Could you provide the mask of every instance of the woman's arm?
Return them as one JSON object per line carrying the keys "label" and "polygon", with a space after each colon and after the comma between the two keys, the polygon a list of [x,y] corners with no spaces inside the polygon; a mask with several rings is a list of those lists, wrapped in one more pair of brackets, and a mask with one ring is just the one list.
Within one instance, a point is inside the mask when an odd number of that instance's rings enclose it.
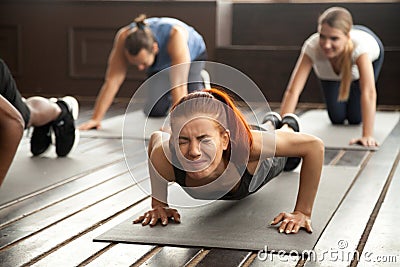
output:
{"label": "woman's arm", "polygon": [[168,140],[162,142],[162,137],[165,133],[158,131],[151,135],[151,138],[149,144],[149,160],[148,164],[151,184],[152,209],[146,212],[135,220],[134,223],[142,223],[142,225],[146,225],[155,226],[160,219],[161,225],[167,225],[169,218],[173,218],[175,222],[180,223],[180,216],[177,210],[169,208],[167,201],[168,193],[168,182],[171,182],[175,180],[172,166],[166,155],[165,149],[168,147]]}
{"label": "woman's arm", "polygon": [[366,53],[361,55],[360,55],[356,61],[359,70],[360,76],[360,81],[361,103],[362,121],[363,125],[362,136],[361,138],[355,138],[350,141],[350,144],[360,143],[364,146],[378,146],[378,144],[374,138],[373,135],[375,117],[376,107],[376,91],[374,75],[373,67],[371,61]]}
{"label": "woman's arm", "polygon": [[293,71],[289,82],[282,101],[281,106],[281,115],[288,113],[294,113],[300,95],[304,87],[310,73],[312,66],[312,62],[309,56],[308,56],[302,52],[299,57],[297,61],[296,65]]}
{"label": "woman's arm", "polygon": [[316,137],[307,134],[290,132],[278,130],[276,133],[276,156],[295,157],[301,157],[303,160],[300,173],[300,181],[296,203],[293,213],[281,213],[274,219],[272,223],[275,224],[282,222],[279,228],[279,232],[292,233],[296,233],[303,227],[310,232],[312,231],[311,226],[311,217],[313,206],[319,183],[322,169],[324,156],[324,145],[322,141]]}
{"label": "woman's arm", "polygon": [[125,79],[128,66],[128,62],[125,58],[124,51],[125,42],[128,31],[126,28],[123,28],[116,34],[113,47],[108,59],[108,63],[104,82],[97,97],[93,113],[91,120],[88,121],[79,126],[80,131],[81,130],[97,129],[101,128],[101,121],[112,103],[116,95]]}
{"label": "woman's arm", "polygon": [[172,104],[176,103],[184,96],[188,93],[187,88],[187,84],[190,67],[191,60],[190,55],[189,48],[187,44],[188,35],[187,31],[183,28],[178,26],[172,27],[170,38],[168,44],[168,52],[170,56],[171,60],[171,65],[174,66],[171,70],[170,76],[171,82],[171,88]]}

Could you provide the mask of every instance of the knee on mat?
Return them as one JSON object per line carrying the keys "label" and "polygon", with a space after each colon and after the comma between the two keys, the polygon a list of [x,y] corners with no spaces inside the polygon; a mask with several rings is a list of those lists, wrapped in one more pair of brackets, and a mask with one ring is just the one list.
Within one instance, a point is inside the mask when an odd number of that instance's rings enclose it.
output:
{"label": "knee on mat", "polygon": [[361,122],[362,121],[361,118],[357,117],[348,117],[347,119],[349,124],[352,125],[359,125]]}
{"label": "knee on mat", "polygon": [[332,119],[331,117],[331,123],[334,125],[341,125],[345,124],[346,119],[348,123],[348,124],[353,125],[357,125],[361,123],[361,119],[357,118],[349,118],[343,119],[345,118],[341,119],[337,118]]}
{"label": "knee on mat", "polygon": [[330,120],[332,124],[336,125],[340,125],[345,123],[346,118],[346,114],[344,113],[332,111],[328,111],[328,115]]}
{"label": "knee on mat", "polygon": [[345,120],[345,118],[330,118],[332,124],[336,125],[340,125],[344,124]]}
{"label": "knee on mat", "polygon": [[163,107],[160,107],[160,105],[155,105],[155,106],[151,108],[151,109],[147,107],[143,110],[146,116],[151,117],[161,117],[166,116],[168,111],[168,106],[167,108]]}
{"label": "knee on mat", "polygon": [[152,109],[148,115],[150,117],[161,117],[166,116],[166,113],[168,112],[164,111],[163,111]]}

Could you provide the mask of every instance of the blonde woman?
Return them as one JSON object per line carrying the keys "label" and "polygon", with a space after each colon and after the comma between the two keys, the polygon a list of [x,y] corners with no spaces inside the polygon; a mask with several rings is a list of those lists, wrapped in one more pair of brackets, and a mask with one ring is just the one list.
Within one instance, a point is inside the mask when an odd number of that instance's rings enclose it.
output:
{"label": "blonde woman", "polygon": [[346,123],[353,124],[363,124],[361,137],[351,139],[349,143],[372,147],[379,146],[373,135],[373,131],[376,107],[376,82],[383,63],[384,53],[383,45],[377,36],[367,27],[353,24],[352,16],[348,10],[340,7],[333,7],[328,9],[319,17],[318,26],[318,31],[306,40],[291,77],[281,105],[281,115],[294,112],[297,102],[312,68],[320,81],[329,117],[333,124],[342,124]]}

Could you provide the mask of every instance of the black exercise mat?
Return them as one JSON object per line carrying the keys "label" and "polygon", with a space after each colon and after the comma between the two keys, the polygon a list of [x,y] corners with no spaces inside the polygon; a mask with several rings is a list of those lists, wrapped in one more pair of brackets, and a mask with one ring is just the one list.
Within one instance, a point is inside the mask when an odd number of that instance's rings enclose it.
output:
{"label": "black exercise mat", "polygon": [[303,231],[295,235],[278,234],[276,226],[269,226],[270,221],[281,211],[292,211],[294,207],[299,179],[299,173],[295,172],[284,173],[273,180],[260,191],[245,199],[238,201],[217,201],[204,206],[193,208],[178,208],[181,215],[181,224],[172,223],[164,227],[160,225],[153,227],[144,227],[139,224],[132,224],[132,222],[140,213],[96,238],[95,241],[134,243],[166,245],[223,248],[253,250],[262,250],[266,245],[268,249],[277,251],[282,249],[288,252],[292,250],[300,251],[312,249],[357,173],[359,169],[354,167],[345,167],[325,166],[313,212],[312,221],[314,233],[310,234]]}

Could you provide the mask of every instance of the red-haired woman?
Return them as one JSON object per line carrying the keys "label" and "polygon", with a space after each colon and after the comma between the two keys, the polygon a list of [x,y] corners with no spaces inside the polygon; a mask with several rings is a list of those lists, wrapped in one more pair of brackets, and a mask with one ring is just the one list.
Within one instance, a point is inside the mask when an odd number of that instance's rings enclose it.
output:
{"label": "red-haired woman", "polygon": [[[288,233],[297,233],[301,227],[312,232],[310,218],[319,182],[323,162],[324,146],[320,139],[309,135],[299,133],[299,124],[295,115],[288,115],[282,118],[276,113],[267,114],[262,125],[252,129],[231,99],[226,93],[216,89],[210,89],[191,93],[181,99],[173,108],[170,114],[171,134],[164,138],[167,133],[155,132],[151,137],[148,150],[149,158],[149,168],[152,191],[152,209],[133,221],[145,225],[154,225],[159,221],[166,226],[170,217],[176,222],[180,222],[180,215],[176,209],[169,208],[167,201],[167,190],[168,182],[176,182],[190,195],[196,199],[217,199],[238,200],[254,193],[283,171],[288,157],[301,157],[303,161],[300,174],[300,185],[296,204],[292,213],[283,212],[274,218],[272,224],[281,223],[278,231]],[[265,130],[269,128],[278,130]]]}
{"label": "red-haired woman", "polygon": [[358,124],[363,123],[362,137],[351,139],[350,144],[358,143],[364,146],[378,146],[373,136],[373,130],[376,106],[376,82],[383,63],[384,55],[384,48],[379,38],[367,27],[353,24],[352,16],[348,10],[340,7],[333,7],[326,10],[320,17],[318,23],[318,31],[306,40],[286,90],[281,107],[281,114],[293,112],[312,68],[320,81],[324,95],[329,117],[333,124],[344,124],[346,120],[350,124]]}

